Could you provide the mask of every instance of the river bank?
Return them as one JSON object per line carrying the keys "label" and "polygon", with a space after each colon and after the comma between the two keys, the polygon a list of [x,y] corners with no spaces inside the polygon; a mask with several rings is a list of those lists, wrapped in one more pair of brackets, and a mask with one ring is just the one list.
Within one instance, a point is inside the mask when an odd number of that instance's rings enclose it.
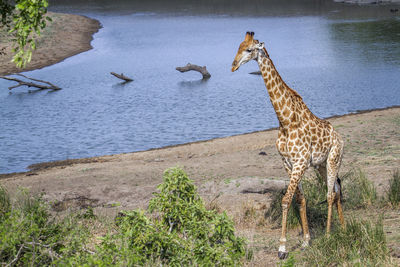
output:
{"label": "river bank", "polygon": [[78,15],[48,12],[48,16],[52,18],[52,22],[48,22],[47,27],[43,30],[41,35],[37,39],[37,49],[33,52],[31,62],[25,68],[21,69],[17,68],[13,62],[11,62],[13,56],[11,36],[5,34],[5,32],[0,32],[0,48],[5,48],[5,55],[0,55],[0,75],[5,75],[13,73],[38,69],[54,64],[74,55],[90,50],[92,47],[90,44],[93,39],[93,34],[97,32],[101,27],[100,22],[94,19]]}

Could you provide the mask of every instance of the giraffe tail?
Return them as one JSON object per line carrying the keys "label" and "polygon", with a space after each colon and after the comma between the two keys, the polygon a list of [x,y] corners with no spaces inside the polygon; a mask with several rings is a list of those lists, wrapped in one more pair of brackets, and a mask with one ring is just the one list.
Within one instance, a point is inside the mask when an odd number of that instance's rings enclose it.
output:
{"label": "giraffe tail", "polygon": [[[341,201],[343,198],[342,190],[341,179],[340,180],[339,176],[337,176],[337,180],[336,180],[338,187],[338,189],[340,196]],[[335,186],[335,190],[337,193],[336,188],[336,183]]]}
{"label": "giraffe tail", "polygon": [[[344,202],[343,199],[342,189],[341,180],[338,175],[337,178],[337,179],[334,186],[334,189],[336,193],[339,193],[341,202]],[[325,200],[321,202],[320,201],[319,205],[326,203],[327,203],[327,200]]]}

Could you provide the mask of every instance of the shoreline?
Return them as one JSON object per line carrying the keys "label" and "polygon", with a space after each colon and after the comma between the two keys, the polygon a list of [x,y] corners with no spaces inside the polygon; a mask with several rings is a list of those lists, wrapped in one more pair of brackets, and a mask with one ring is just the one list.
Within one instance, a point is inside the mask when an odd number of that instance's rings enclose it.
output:
{"label": "shoreline", "polygon": [[[0,180],[20,175],[28,175],[26,176],[34,175],[35,172],[54,168],[59,167],[63,167],[70,166],[76,164],[98,163],[111,161],[112,156],[113,157],[125,155],[134,155],[143,153],[148,152],[160,151],[170,149],[177,148],[194,145],[227,139],[244,136],[253,135],[260,133],[264,133],[273,131],[278,129],[278,127],[274,127],[267,129],[234,135],[190,142],[181,144],[162,146],[164,147],[149,148],[151,149],[130,152],[111,154],[89,157],[70,159],[50,161],[35,163],[27,166],[27,171],[7,173],[0,173]],[[334,115],[323,119],[328,120],[342,119],[347,117],[351,117],[374,112],[378,111],[382,111],[394,109],[400,109],[400,105],[388,106],[390,107],[372,109],[362,110],[358,110],[354,112],[341,115]]]}
{"label": "shoreline", "polygon": [[0,32],[0,37],[6,37],[0,40],[0,48],[5,47],[6,55],[0,56],[0,75],[6,75],[39,69],[61,62],[70,57],[92,49],[91,43],[94,34],[98,32],[102,27],[101,23],[97,20],[82,15],[66,14],[62,13],[48,12],[47,15],[52,18],[52,22],[46,22],[49,24],[42,31],[41,35],[36,40],[37,49],[33,51],[31,62],[24,68],[17,68],[11,60],[13,55],[11,37],[3,32]]}

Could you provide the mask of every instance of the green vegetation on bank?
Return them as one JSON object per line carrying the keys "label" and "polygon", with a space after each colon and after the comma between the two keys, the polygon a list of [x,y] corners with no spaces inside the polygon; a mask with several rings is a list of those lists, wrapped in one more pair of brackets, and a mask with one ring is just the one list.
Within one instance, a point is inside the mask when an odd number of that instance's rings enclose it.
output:
{"label": "green vegetation on bank", "polygon": [[[0,206],[2,214],[0,224],[0,263],[7,265],[50,265],[123,266],[165,264],[169,266],[236,266],[240,264],[245,253],[245,244],[243,239],[235,235],[233,221],[224,213],[218,213],[213,210],[207,210],[193,183],[181,169],[175,168],[166,171],[164,175],[164,181],[159,187],[160,192],[155,194],[147,211],[135,210],[122,212],[115,220],[115,224],[107,228],[107,234],[101,237],[101,241],[98,245],[93,245],[93,237],[89,226],[97,219],[90,208],[83,214],[71,215],[57,221],[50,216],[47,206],[41,198],[33,198],[24,193],[19,201],[12,204],[7,193],[4,189],[0,190]],[[87,249],[92,245],[95,249]]]}
{"label": "green vegetation on bank", "polygon": [[302,263],[306,266],[387,266],[390,262],[389,250],[387,248],[385,235],[381,218],[376,222],[361,220],[356,220],[351,218],[346,220],[346,229],[339,228],[332,232],[330,236],[322,235],[312,241],[312,245],[296,258],[296,262]]}
{"label": "green vegetation on bank", "polygon": [[376,189],[373,183],[366,177],[365,173],[360,170],[350,173],[345,181],[343,190],[343,194],[345,197],[345,208],[349,209],[353,209],[366,208],[373,205],[377,203],[378,199]]}
{"label": "green vegetation on bank", "polygon": [[17,0],[13,1],[9,0],[0,0],[0,29],[4,26],[13,38],[14,47],[13,50],[14,54],[13,61],[19,67],[23,67],[31,61],[32,51],[36,49],[36,44],[35,39],[46,26],[46,20],[52,20],[46,16],[48,4],[48,0]]}
{"label": "green vegetation on bank", "polygon": [[[351,210],[369,207],[377,203],[378,199],[376,189],[373,183],[367,179],[364,173],[360,170],[346,173],[342,178],[343,204],[345,210]],[[303,190],[307,201],[307,215],[310,228],[316,230],[321,230],[325,227],[327,216],[327,205],[326,201],[327,193],[326,183],[320,175],[316,173],[315,177],[304,177],[302,181]],[[281,223],[281,215],[282,211],[281,204],[281,200],[284,192],[274,192],[272,199],[271,207],[267,210],[266,216],[272,223]],[[288,227],[293,228],[300,225],[300,218],[298,206],[293,198],[288,215]],[[337,218],[335,211],[333,214],[335,221]],[[391,189],[390,192],[395,191],[396,193],[396,189]],[[391,186],[390,188],[396,188],[396,186]],[[400,192],[400,185],[399,188],[397,192]],[[396,185],[396,181],[392,183]]]}
{"label": "green vegetation on bank", "polygon": [[[315,177],[304,179],[303,186],[307,201],[307,214],[311,230],[314,236],[311,246],[301,253],[297,252],[292,253],[289,259],[280,263],[284,266],[389,266],[394,265],[391,259],[387,245],[383,224],[382,217],[374,221],[350,218],[345,217],[346,223],[345,230],[340,227],[334,227],[332,233],[328,236],[324,234],[325,229],[327,209],[326,198],[326,185],[318,175]],[[347,173],[343,178],[343,188],[344,204],[345,210],[352,210],[378,207],[391,206],[396,208],[400,202],[400,176],[398,170],[394,173],[384,196],[378,198],[376,189],[373,183],[365,177],[365,174],[359,170]],[[280,203],[282,196],[281,192],[274,195],[273,202],[266,215],[273,222],[280,223],[281,217],[279,216],[281,208]],[[300,225],[298,210],[296,203],[293,201],[288,217],[288,225],[293,228]],[[336,218],[336,225],[338,226],[338,221]]]}
{"label": "green vegetation on bank", "polygon": [[[151,200],[147,210],[133,210],[120,212],[113,222],[105,222],[96,217],[91,207],[84,211],[72,213],[61,218],[50,213],[49,207],[41,197],[31,197],[26,190],[20,190],[12,200],[6,190],[0,186],[0,264],[7,266],[49,266],[149,266],[156,265],[179,266],[238,266],[246,262],[245,254],[251,255],[251,250],[247,249],[243,239],[235,235],[234,223],[226,214],[207,209],[198,194],[195,187],[184,171],[178,168],[167,169],[164,175],[164,180]],[[304,179],[303,187],[308,201],[308,214],[313,237],[311,246],[303,251],[292,251],[288,260],[280,262],[282,266],[293,266],[297,265],[310,266],[387,266],[393,264],[389,252],[383,227],[382,217],[373,221],[346,217],[346,228],[333,227],[330,237],[324,234],[326,219],[326,188],[320,176]],[[345,208],[351,210],[385,206],[398,208],[400,196],[400,181],[399,173],[395,171],[383,198],[377,198],[375,186],[359,171],[347,174],[343,177]],[[279,206],[282,194],[278,193],[269,211],[270,219],[279,220]],[[296,206],[293,202],[290,220],[292,226],[299,226]],[[358,189],[358,194],[351,194],[352,185]]]}
{"label": "green vegetation on bank", "polygon": [[[302,181],[302,185],[307,203],[307,212],[308,222],[311,229],[320,228],[324,227],[326,222],[327,214],[326,200],[327,190],[325,183],[319,175],[314,176],[316,177],[304,177]],[[274,192],[272,196],[272,201],[270,206],[266,213],[266,217],[273,223],[281,225],[282,213],[281,201],[285,191]],[[290,229],[300,225],[300,216],[299,209],[294,196],[288,214],[287,222]]]}
{"label": "green vegetation on bank", "polygon": [[84,221],[78,221],[77,216],[68,216],[61,220],[57,220],[49,214],[48,207],[40,197],[31,197],[23,190],[19,192],[16,200],[12,203],[6,191],[2,187],[0,190],[0,207],[1,211],[0,220],[0,264],[6,266],[44,266],[58,263],[60,259],[72,257],[84,253],[84,245],[90,233],[84,225]]}
{"label": "green vegetation on bank", "polygon": [[389,182],[389,186],[386,192],[386,198],[389,203],[394,207],[399,206],[400,204],[400,173],[398,170],[394,172],[392,177],[390,181]]}

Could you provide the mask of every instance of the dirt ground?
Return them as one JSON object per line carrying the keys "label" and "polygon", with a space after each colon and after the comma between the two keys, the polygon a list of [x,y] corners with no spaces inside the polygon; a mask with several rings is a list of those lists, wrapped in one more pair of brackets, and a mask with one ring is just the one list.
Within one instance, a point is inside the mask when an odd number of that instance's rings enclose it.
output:
{"label": "dirt ground", "polygon": [[[0,183],[12,194],[20,187],[27,188],[34,194],[41,193],[52,206],[54,212],[64,212],[75,208],[94,207],[97,215],[112,217],[120,210],[125,209],[146,208],[150,199],[158,184],[162,182],[163,171],[170,167],[181,166],[195,182],[201,195],[209,205],[225,211],[234,219],[238,233],[246,238],[254,251],[254,257],[249,266],[275,266],[277,261],[276,253],[280,231],[275,225],[268,224],[263,215],[269,206],[272,191],[284,188],[288,183],[288,178],[275,146],[277,129],[264,131],[140,152],[90,158],[43,163],[32,165],[29,172],[0,175]],[[340,176],[351,170],[362,169],[368,179],[372,180],[378,189],[379,194],[383,194],[393,172],[399,169],[400,157],[400,106],[386,109],[364,112],[329,119],[345,141],[345,151]],[[51,14],[54,23],[45,32],[31,63],[26,69],[40,68],[60,61],[67,57],[89,49],[92,35],[101,26],[98,22],[81,16],[58,14]],[[384,225],[392,257],[400,264],[400,210],[385,210]],[[0,75],[19,71],[9,61],[11,57],[8,53],[8,58],[0,56]],[[360,212],[347,211],[344,205],[346,216],[373,218],[378,216],[382,211],[368,210]],[[289,231],[288,239],[290,250],[296,250],[300,241],[299,229]],[[250,210],[259,215],[250,219],[245,215]],[[313,176],[313,171],[308,169],[306,176]],[[5,45],[0,41],[0,48]]]}

